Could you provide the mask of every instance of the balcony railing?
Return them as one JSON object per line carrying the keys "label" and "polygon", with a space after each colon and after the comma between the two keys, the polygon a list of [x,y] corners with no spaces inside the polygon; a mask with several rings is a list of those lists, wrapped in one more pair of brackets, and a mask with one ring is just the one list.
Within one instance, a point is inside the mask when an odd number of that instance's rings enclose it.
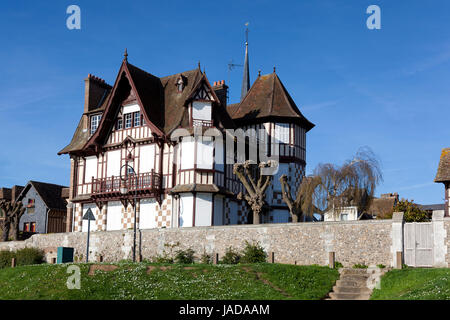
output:
{"label": "balcony railing", "polygon": [[211,120],[202,120],[194,119],[192,120],[193,122],[193,126],[210,127],[214,126],[213,125],[213,121]]}
{"label": "balcony railing", "polygon": [[96,197],[104,195],[113,195],[121,193],[121,187],[125,187],[128,189],[128,193],[132,193],[136,192],[141,193],[154,192],[159,190],[161,185],[161,179],[160,175],[152,171],[148,173],[144,173],[137,175],[130,174],[127,180],[123,181],[120,177],[116,177],[114,176],[105,178],[95,179],[92,180],[92,196]]}

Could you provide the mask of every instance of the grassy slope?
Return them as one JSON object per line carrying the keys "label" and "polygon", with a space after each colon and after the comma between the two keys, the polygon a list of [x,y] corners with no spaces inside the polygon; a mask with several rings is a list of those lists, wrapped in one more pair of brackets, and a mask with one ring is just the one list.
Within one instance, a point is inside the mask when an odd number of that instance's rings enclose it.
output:
{"label": "grassy slope", "polygon": [[416,269],[410,268],[399,270],[393,270],[384,275],[381,280],[381,285],[380,289],[375,289],[370,299],[389,300],[450,300],[450,269],[430,269],[418,268]]}
{"label": "grassy slope", "polygon": [[236,265],[194,265],[187,269],[179,265],[172,265],[172,269],[166,270],[156,269],[147,274],[147,263],[134,264],[119,264],[119,269],[110,272],[96,271],[95,276],[87,276],[89,265],[85,264],[78,264],[81,268],[81,290],[68,290],[66,286],[67,276],[67,265],[49,265],[27,266],[0,270],[0,299],[321,299],[330,291],[338,277],[338,271],[325,267],[270,264]]}

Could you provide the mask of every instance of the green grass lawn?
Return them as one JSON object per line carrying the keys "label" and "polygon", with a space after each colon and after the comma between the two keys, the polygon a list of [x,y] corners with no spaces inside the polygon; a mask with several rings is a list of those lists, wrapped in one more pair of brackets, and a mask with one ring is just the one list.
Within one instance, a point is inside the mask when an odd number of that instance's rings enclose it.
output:
{"label": "green grass lawn", "polygon": [[450,300],[450,269],[405,268],[407,269],[393,270],[385,274],[381,280],[380,289],[374,289],[371,299],[374,300]]}
{"label": "green grass lawn", "polygon": [[[146,263],[120,263],[115,271],[96,271],[94,276],[88,275],[89,264],[77,264],[81,269],[81,289],[67,290],[66,282],[69,275],[66,273],[69,265],[39,265],[0,269],[0,299],[185,299],[321,299],[329,292],[339,276],[337,271],[327,267],[272,264],[226,265],[165,265],[171,269],[162,270],[162,265],[158,265]],[[155,266],[149,273],[148,266]]]}

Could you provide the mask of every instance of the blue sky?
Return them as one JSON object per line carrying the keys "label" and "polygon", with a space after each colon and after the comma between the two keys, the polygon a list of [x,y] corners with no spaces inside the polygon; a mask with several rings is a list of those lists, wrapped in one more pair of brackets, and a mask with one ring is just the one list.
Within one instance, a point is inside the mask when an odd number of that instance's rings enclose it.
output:
{"label": "blue sky", "polygon": [[[225,80],[231,85],[231,103],[239,99],[242,68],[227,72],[229,60],[242,65],[244,56],[244,22],[250,22],[249,45],[251,82],[259,71],[270,73],[275,65],[279,76],[305,116],[316,125],[307,135],[307,173],[311,172],[319,162],[341,163],[352,156],[360,146],[369,146],[381,159],[385,181],[377,188],[377,193],[395,192],[418,203],[443,203],[443,185],[433,183],[442,147],[450,147],[450,132],[447,128],[450,115],[450,2],[445,0],[419,1],[336,0],[332,1],[140,1],[60,1],[2,1],[0,8],[1,67],[0,90],[0,186],[23,185],[30,179],[69,185],[69,156],[57,156],[57,152],[69,143],[83,109],[84,79],[89,72],[113,84],[121,63],[124,47],[128,48],[129,62],[157,76],[163,76],[194,68],[200,60],[210,81]],[[71,3],[81,7],[81,30],[68,30],[66,26],[66,9]],[[381,30],[368,30],[366,26],[366,9],[371,3],[381,7]]]}

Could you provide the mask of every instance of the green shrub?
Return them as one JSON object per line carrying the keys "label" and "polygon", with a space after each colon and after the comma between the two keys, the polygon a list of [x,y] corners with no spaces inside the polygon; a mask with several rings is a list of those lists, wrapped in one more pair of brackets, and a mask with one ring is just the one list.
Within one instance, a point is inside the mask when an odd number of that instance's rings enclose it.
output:
{"label": "green shrub", "polygon": [[164,264],[173,264],[175,260],[167,255],[159,255],[151,259],[153,263]]}
{"label": "green shrub", "polygon": [[261,263],[266,262],[267,256],[267,255],[263,248],[258,242],[250,243],[247,241],[245,241],[245,247],[242,253],[242,258],[241,256],[240,262],[245,263]]}
{"label": "green shrub", "polygon": [[44,254],[42,250],[35,248],[26,248],[15,251],[16,263],[18,266],[27,265],[40,264],[44,262]]}
{"label": "green shrub", "polygon": [[386,266],[382,264],[378,264],[377,267],[381,269],[387,268],[386,267]]}
{"label": "green shrub", "polygon": [[185,250],[177,250],[175,256],[175,262],[179,264],[193,264],[195,259],[195,251],[191,249],[187,249]]}
{"label": "green shrub", "polygon": [[367,265],[363,264],[356,264],[351,268],[358,269],[367,269],[368,267]]}
{"label": "green shrub", "polygon": [[208,254],[205,252],[201,255],[200,260],[202,264],[212,264],[212,256]]}
{"label": "green shrub", "polygon": [[334,266],[335,269],[343,268],[343,264],[338,261],[335,261]]}
{"label": "green shrub", "polygon": [[9,251],[0,251],[0,269],[8,267],[12,266],[11,265],[11,261],[13,257],[14,259],[14,253]]}
{"label": "green shrub", "polygon": [[224,256],[221,261],[222,264],[238,264],[240,260],[241,257],[240,254],[231,247],[228,247],[226,251]]}

